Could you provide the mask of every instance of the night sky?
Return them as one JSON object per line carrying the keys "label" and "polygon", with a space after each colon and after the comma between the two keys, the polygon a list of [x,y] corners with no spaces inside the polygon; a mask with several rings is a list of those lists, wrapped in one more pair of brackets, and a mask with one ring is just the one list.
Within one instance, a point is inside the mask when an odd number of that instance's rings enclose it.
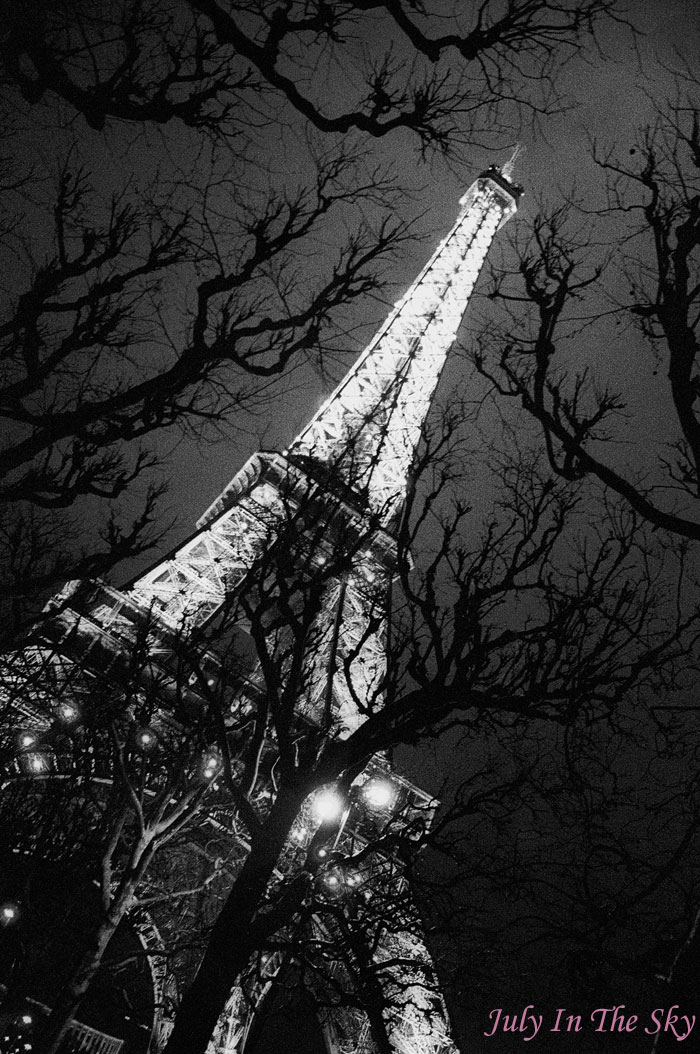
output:
{"label": "night sky", "polygon": [[[398,206],[407,220],[416,216],[417,235],[387,267],[388,285],[381,295],[357,306],[323,365],[301,363],[276,385],[257,416],[240,417],[216,427],[205,424],[176,441],[168,435],[156,441],[169,483],[167,502],[173,523],[161,543],[164,552],[190,533],[196,520],[254,450],[286,447],[363,346],[454,221],[462,193],[487,165],[505,163],[516,140],[460,151],[453,161],[436,156],[423,163],[410,139],[401,132],[371,145],[371,160],[397,169],[405,189]],[[694,63],[700,53],[700,8],[695,0],[641,0],[630,5],[629,16],[641,34],[635,41],[625,25],[610,26],[601,34],[601,50],[573,57],[560,82],[568,105],[562,112],[522,129],[516,139],[525,148],[514,173],[525,189],[518,214],[499,236],[488,263],[511,260],[509,241],[525,232],[541,202],[556,202],[562,194],[574,193],[592,223],[603,199],[603,177],[589,156],[593,142],[627,156],[635,143],[635,128],[652,119],[652,98],[662,101],[671,94],[678,49]],[[551,974],[560,964],[559,949],[529,945],[521,957],[503,936],[525,910],[517,892],[504,904],[497,889],[483,895],[476,871],[456,890],[452,920],[441,905],[431,920],[445,949],[445,965],[452,978],[459,1040],[470,1054],[522,1050],[523,1035],[487,1038],[488,1014],[494,1007],[519,1014],[528,1002],[549,1021],[559,1001],[572,993]],[[39,159],[46,166],[74,140],[104,194],[112,183],[129,179],[146,190],[162,169],[173,179],[194,180],[207,162],[188,134],[148,132],[131,141],[129,131],[117,125],[95,133],[65,111],[57,128],[54,114],[40,108],[31,113],[31,129],[17,143],[17,156],[29,164]],[[570,349],[571,360],[584,359],[627,393],[636,416],[616,457],[637,471],[645,469],[668,436],[668,403],[658,365],[629,329],[619,335],[612,319],[583,327]],[[463,741],[456,732],[439,745],[397,755],[430,791],[448,793],[443,774],[471,773],[494,762],[494,742]],[[553,810],[533,836],[523,825],[524,813],[500,818],[470,834],[474,858],[491,853],[494,843],[524,843],[524,859],[529,853],[528,838],[539,839],[537,851],[564,826],[574,842],[577,834]],[[305,171],[304,131],[293,124],[283,130],[262,127],[256,134],[258,157],[269,151],[270,172]],[[532,1044],[532,1051],[622,1051],[650,1048],[622,1035],[543,1036],[544,1029]],[[462,352],[449,361],[438,397],[445,400],[453,390],[482,391]],[[461,351],[466,353],[493,306],[484,283],[460,337]],[[639,740],[622,750],[620,785],[642,795],[637,778],[645,754]],[[489,489],[484,462],[475,464],[464,484],[476,506]],[[470,923],[471,881],[478,887],[480,936],[476,941],[458,936]],[[560,873],[553,885],[552,917],[563,921],[569,891]],[[540,751],[555,755],[564,748],[559,734],[534,731]],[[117,585],[150,564],[157,556],[149,554],[113,573]],[[622,830],[637,823],[617,799],[610,823]],[[263,193],[269,174],[256,168],[249,191]],[[43,219],[39,209],[27,235],[41,245]],[[586,309],[606,314],[610,302],[603,295],[593,296]],[[694,1034],[679,1050],[700,1050],[700,1018]],[[589,994],[566,1012],[590,1014]],[[625,280],[612,270],[609,289],[622,293]],[[668,772],[660,762],[652,782],[661,789]],[[497,947],[502,961],[491,973],[487,955]],[[183,320],[174,312],[171,336],[176,343]],[[547,897],[542,885],[534,912],[546,911]],[[299,259],[299,281],[315,264]],[[342,97],[343,83],[335,80],[328,90]],[[333,253],[332,230],[321,252]],[[231,180],[237,179],[237,162],[231,163]],[[444,863],[426,866],[439,875]],[[697,852],[688,869],[700,868]],[[5,277],[5,288],[11,293],[13,278]]]}
{"label": "night sky", "polygon": [[[653,97],[661,101],[672,93],[672,77],[661,66],[674,70],[676,48],[692,54],[700,39],[700,20],[693,0],[635,3],[629,14],[642,35],[634,42],[625,26],[608,27],[602,35],[602,52],[574,57],[562,80],[568,108],[563,113],[545,118],[537,127],[524,127],[516,138],[525,150],[518,161],[516,175],[525,188],[517,216],[496,242],[490,258],[491,263],[515,225],[523,229],[540,202],[557,201],[560,193],[573,191],[587,209],[595,210],[604,200],[603,178],[589,156],[592,142],[624,151],[634,148],[636,130],[650,118]],[[217,439],[215,448],[188,442],[172,455],[169,498],[185,532],[248,456],[258,448],[285,447],[332,388],[333,380],[320,378],[315,371],[299,369],[288,379],[283,412],[247,422],[249,437],[234,436],[226,444]],[[410,194],[402,205],[407,218],[418,214],[421,239],[408,247],[387,269],[392,283],[385,294],[388,307],[405,290],[456,217],[458,202],[465,189],[487,164],[506,162],[515,144],[511,140],[492,150],[471,149],[454,164],[433,156],[427,167],[421,163],[412,143],[399,133],[398,142],[389,138],[372,145],[378,159],[397,164]],[[584,350],[590,360],[635,386],[641,383],[638,358],[630,368],[628,347],[610,347],[607,332],[591,331],[584,337]],[[346,342],[344,362],[351,362],[386,314],[386,308],[374,298],[356,311],[359,332]],[[646,371],[642,410],[651,420],[641,430],[646,437],[663,428],[665,419],[664,393],[658,384],[649,398],[653,364],[649,361],[642,368]],[[465,364],[461,358],[458,366],[447,368],[443,387],[465,384]],[[285,143],[286,157],[295,166],[294,141]],[[342,375],[343,366],[331,363],[333,379]],[[482,318],[489,308],[477,302],[476,309]]]}

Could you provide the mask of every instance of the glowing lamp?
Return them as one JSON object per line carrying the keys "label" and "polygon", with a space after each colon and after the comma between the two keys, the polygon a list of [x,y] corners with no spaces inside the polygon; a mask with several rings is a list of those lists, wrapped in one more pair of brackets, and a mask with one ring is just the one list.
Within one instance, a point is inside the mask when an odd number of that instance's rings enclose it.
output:
{"label": "glowing lamp", "polygon": [[326,789],[318,792],[315,796],[313,802],[313,813],[316,819],[322,823],[332,821],[340,817],[343,811],[345,804],[343,797],[336,791],[332,789]]}
{"label": "glowing lamp", "polygon": [[333,899],[341,898],[345,893],[345,874],[341,868],[334,867],[324,873],[321,878],[321,883],[324,889],[326,897]]}
{"label": "glowing lamp", "polygon": [[204,778],[209,780],[213,778],[217,771],[219,766],[219,761],[216,755],[208,755],[204,760],[204,771],[203,769]]}
{"label": "glowing lamp", "polygon": [[392,782],[386,779],[370,779],[364,786],[362,790],[363,797],[370,807],[376,809],[387,809],[394,803],[396,796],[396,791]]}
{"label": "glowing lamp", "polygon": [[19,908],[17,904],[13,902],[5,902],[0,908],[0,924],[7,926],[11,925],[17,921],[19,916]]}
{"label": "glowing lamp", "polygon": [[135,738],[137,746],[142,750],[146,751],[152,749],[156,741],[155,733],[149,728],[142,728],[137,731]]}

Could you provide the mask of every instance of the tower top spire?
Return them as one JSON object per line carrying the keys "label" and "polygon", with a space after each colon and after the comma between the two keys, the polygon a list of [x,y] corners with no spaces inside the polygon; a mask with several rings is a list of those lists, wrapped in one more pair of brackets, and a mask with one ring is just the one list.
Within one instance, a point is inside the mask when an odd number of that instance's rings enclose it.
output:
{"label": "tower top spire", "polygon": [[459,202],[462,207],[456,223],[345,378],[292,443],[287,454],[309,468],[319,463],[329,469],[375,513],[384,527],[391,527],[401,508],[410,467],[439,377],[494,235],[516,210],[521,191],[505,174],[505,167],[511,169],[518,150],[503,169],[491,166],[472,185]]}
{"label": "tower top spire", "polygon": [[521,144],[517,143],[509,160],[502,166],[501,171],[504,177],[510,181],[512,181],[515,164],[519,157],[523,155],[525,151],[525,147]]}

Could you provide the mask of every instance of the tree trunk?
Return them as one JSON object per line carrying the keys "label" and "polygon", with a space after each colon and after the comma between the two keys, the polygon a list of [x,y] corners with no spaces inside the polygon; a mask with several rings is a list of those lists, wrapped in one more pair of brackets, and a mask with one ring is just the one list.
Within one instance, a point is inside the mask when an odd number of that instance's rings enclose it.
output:
{"label": "tree trunk", "polygon": [[129,910],[136,887],[152,855],[139,848],[138,860],[128,881],[121,888],[117,898],[111,905],[93,934],[89,945],[68,982],[61,989],[45,1024],[34,1043],[34,1054],[58,1054],[59,1048],[100,965],[107,947],[121,921]]}
{"label": "tree trunk", "polygon": [[281,792],[265,825],[265,830],[255,843],[212,929],[207,948],[194,980],[184,996],[175,1018],[174,1028],[162,1054],[206,1054],[207,1046],[238,977],[249,961],[260,940],[253,924],[258,910],[304,796],[299,793]]}
{"label": "tree trunk", "polygon": [[56,1054],[71,1024],[95,974],[102,960],[105,951],[121,919],[111,919],[102,923],[96,932],[90,948],[83,956],[70,981],[62,989],[44,1026],[40,1031],[34,1045],[34,1054]]}

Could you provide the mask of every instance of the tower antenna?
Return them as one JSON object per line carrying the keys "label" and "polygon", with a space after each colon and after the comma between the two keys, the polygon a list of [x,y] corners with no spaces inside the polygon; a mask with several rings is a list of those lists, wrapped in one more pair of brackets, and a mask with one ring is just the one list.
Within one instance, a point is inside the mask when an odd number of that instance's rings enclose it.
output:
{"label": "tower antenna", "polygon": [[520,157],[525,153],[525,148],[521,143],[516,144],[512,154],[508,161],[503,165],[501,170],[503,175],[509,180],[513,178],[513,173],[516,161]]}

